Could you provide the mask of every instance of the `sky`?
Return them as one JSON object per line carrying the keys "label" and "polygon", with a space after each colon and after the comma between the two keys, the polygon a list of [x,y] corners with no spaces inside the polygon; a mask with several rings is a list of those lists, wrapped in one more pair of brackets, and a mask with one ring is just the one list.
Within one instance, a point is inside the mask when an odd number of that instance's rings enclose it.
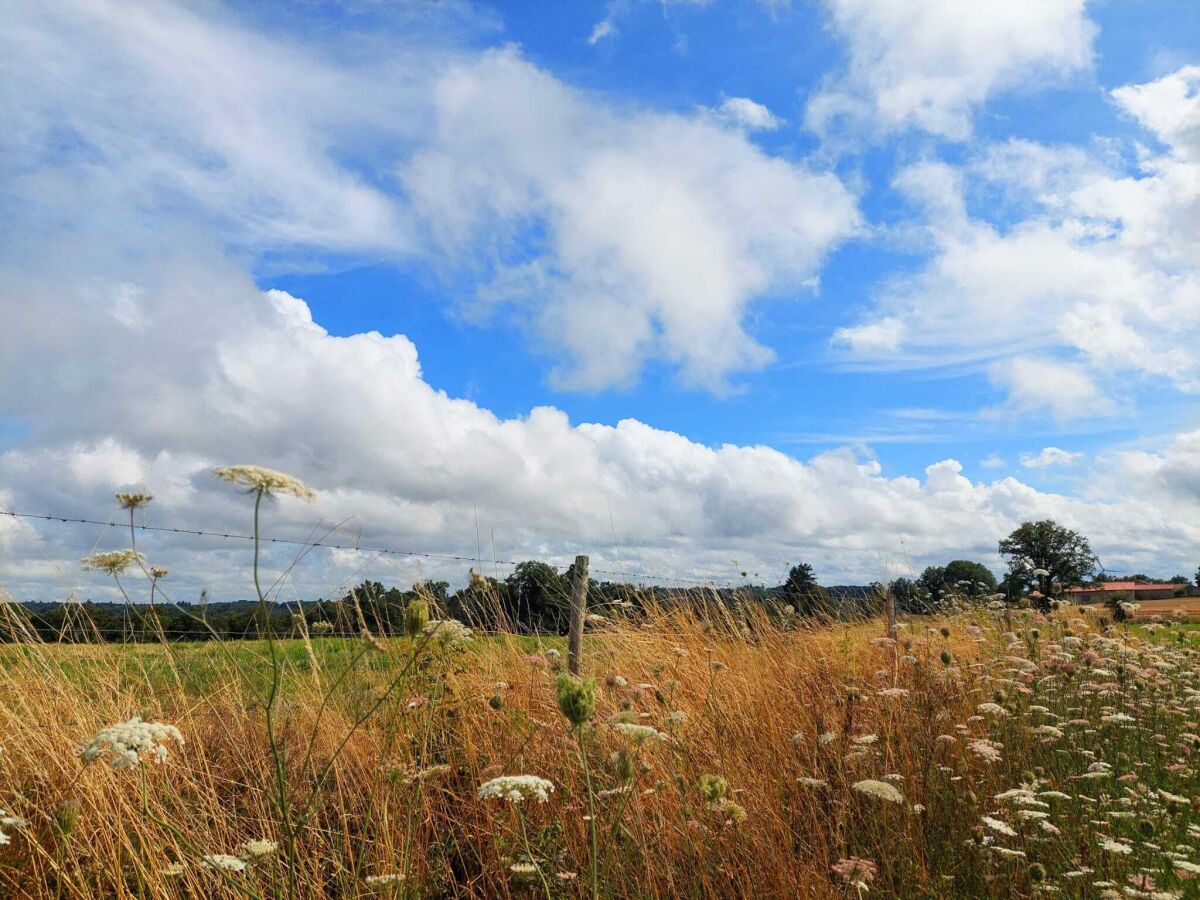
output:
{"label": "sky", "polygon": [[[883,580],[963,556],[1003,571],[995,544],[1022,520],[1052,518],[1087,535],[1108,573],[1192,574],[1200,563],[1200,10],[1193,2],[1034,0],[955,5],[933,0],[612,0],[608,3],[136,2],[0,2],[0,340],[0,510],[121,522],[114,491],[145,488],[156,496],[139,521],[161,527],[246,532],[249,501],[212,477],[213,466],[252,462],[292,473],[317,491],[312,504],[281,497],[264,515],[264,534],[465,557],[503,577],[508,559],[592,556],[593,566],[640,577],[778,583],[791,563],[809,561],[826,584]],[[121,530],[0,516],[0,587],[16,599],[114,598],[115,586],[78,565],[89,551],[126,546]],[[273,548],[268,557],[287,596],[327,596],[365,576],[400,585],[431,576],[461,584],[469,562],[364,551]],[[169,570],[176,599],[245,597],[247,548],[240,542],[147,532],[138,546]]]}

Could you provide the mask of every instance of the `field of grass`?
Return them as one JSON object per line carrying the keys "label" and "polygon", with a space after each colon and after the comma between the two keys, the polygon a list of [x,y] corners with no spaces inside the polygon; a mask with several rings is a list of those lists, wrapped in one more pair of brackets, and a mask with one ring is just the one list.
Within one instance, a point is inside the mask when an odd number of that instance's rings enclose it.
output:
{"label": "field of grass", "polygon": [[[0,648],[0,804],[10,818],[0,856],[0,895],[28,897],[588,897],[860,897],[1008,897],[1195,896],[1200,862],[1200,653],[1179,627],[1100,630],[1094,617],[1014,615],[1007,633],[1000,613],[981,610],[945,619],[904,622],[891,641],[880,622],[821,626],[771,621],[749,607],[713,623],[676,610],[611,622],[584,643],[584,669],[598,681],[591,709],[584,690],[563,705],[583,717],[578,729],[565,717],[555,692],[561,640],[489,635],[447,645],[436,639],[330,639],[160,646],[22,644]],[[104,728],[136,716],[176,727],[183,742],[164,732],[166,758],[115,769],[104,754],[90,763],[76,752]],[[481,797],[480,786],[505,774],[547,779],[546,802]]]}

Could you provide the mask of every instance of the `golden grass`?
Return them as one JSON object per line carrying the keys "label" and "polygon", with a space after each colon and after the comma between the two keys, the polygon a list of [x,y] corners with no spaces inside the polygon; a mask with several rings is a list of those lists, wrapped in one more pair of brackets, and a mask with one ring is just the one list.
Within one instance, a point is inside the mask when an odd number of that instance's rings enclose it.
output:
{"label": "golden grass", "polygon": [[[24,897],[351,897],[371,894],[365,875],[404,872],[408,882],[392,896],[587,896],[589,858],[585,795],[578,747],[556,705],[546,658],[515,638],[497,635],[462,653],[428,653],[418,671],[397,679],[414,649],[403,639],[389,640],[384,654],[372,649],[343,684],[331,666],[289,663],[274,711],[293,823],[299,821],[290,887],[284,854],[227,879],[198,864],[200,853],[237,853],[246,839],[284,839],[272,795],[275,773],[262,706],[245,675],[245,654],[208,650],[210,665],[228,667],[199,694],[159,647],[28,645],[8,648],[0,669],[0,807],[30,820],[0,852],[0,894]],[[988,693],[987,679],[970,676],[1005,653],[994,629],[978,640],[968,633],[967,619],[914,621],[902,633],[902,645],[879,646],[882,623],[783,628],[748,610],[749,633],[714,627],[680,611],[613,626],[585,642],[585,669],[599,680],[597,709],[585,741],[598,791],[621,786],[609,756],[623,748],[637,757],[632,791],[599,800],[601,893],[621,897],[852,897],[829,874],[838,859],[858,856],[878,863],[875,896],[961,896],[962,884],[986,885],[989,896],[1015,896],[1030,888],[1021,868],[994,875],[964,862],[961,846],[995,794],[1014,785],[1036,741],[1019,728],[1007,735],[1003,765],[987,766],[958,743],[936,740],[969,720]],[[136,716],[177,725],[188,742],[163,764],[122,771],[81,763],[74,750],[104,726]],[[517,810],[476,796],[479,784],[494,775],[523,773],[549,778],[557,788],[548,803]],[[636,748],[606,723],[624,708],[671,737]],[[746,820],[713,810],[696,792],[701,774],[722,775]],[[890,805],[850,789],[854,780],[894,775],[908,802]],[[548,884],[515,878],[509,865],[531,856],[543,867]],[[437,763],[451,768],[417,788],[403,776]],[[56,810],[78,803],[77,819],[66,836],[56,824]],[[876,735],[867,753],[846,752],[861,735]],[[829,782],[815,789],[797,781],[802,775]],[[359,728],[354,722],[376,703],[378,711]],[[128,661],[158,655],[156,669]],[[962,787],[946,781],[941,770],[958,772]],[[878,691],[898,687],[911,693],[888,697]],[[828,747],[817,739],[826,731],[838,736]],[[184,875],[165,874],[178,861]]]}

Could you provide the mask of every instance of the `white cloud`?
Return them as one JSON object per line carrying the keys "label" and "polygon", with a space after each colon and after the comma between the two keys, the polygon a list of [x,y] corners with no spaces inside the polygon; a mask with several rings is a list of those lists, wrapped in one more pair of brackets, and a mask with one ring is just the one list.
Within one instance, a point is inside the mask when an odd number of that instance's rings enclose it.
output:
{"label": "white cloud", "polygon": [[1014,411],[1023,412],[1046,410],[1061,421],[1111,412],[1115,408],[1112,400],[1103,394],[1086,370],[1076,365],[1029,357],[1016,357],[993,365],[989,372],[993,382],[1007,391],[1007,406]]}
{"label": "white cloud", "polygon": [[[1011,388],[1010,409],[1049,409],[1060,417],[1102,413],[1120,408],[1148,384],[1186,392],[1200,391],[1200,360],[1193,351],[1200,339],[1200,162],[1186,158],[1184,146],[1168,142],[1168,152],[1144,155],[1132,171],[1110,156],[1013,140],[987,149],[958,167],[930,160],[912,165],[899,172],[894,184],[920,210],[920,221],[897,233],[934,252],[923,268],[882,283],[872,309],[856,323],[841,328],[835,337],[860,361],[887,367],[928,368],[962,364],[988,369],[995,384]],[[1156,88],[1148,94],[1116,92],[1127,106],[1159,121],[1183,122],[1190,113],[1168,114],[1164,105],[1184,93]],[[998,210],[1011,223],[996,226],[973,210]],[[1179,142],[1188,129],[1167,125],[1162,133]]]}
{"label": "white cloud", "polygon": [[1200,65],[1184,67],[1153,82],[1122,87],[1112,91],[1112,96],[1120,106],[1177,153],[1194,161],[1200,161]]}
{"label": "white cloud", "polygon": [[[537,334],[567,358],[555,373],[559,384],[588,389],[631,382],[647,358],[664,359],[677,366],[684,382],[721,390],[730,374],[761,367],[772,355],[742,327],[744,312],[755,297],[771,290],[803,291],[828,252],[860,226],[854,199],[835,176],[764,154],[739,131],[722,127],[703,111],[691,116],[652,114],[623,115],[567,87],[506,48],[450,70],[437,86],[436,139],[403,167],[402,176],[413,205],[437,245],[453,260],[498,259],[484,300],[529,306]],[[527,242],[530,230],[544,235],[534,247]]]}
{"label": "white cloud", "polygon": [[836,329],[833,340],[837,343],[847,345],[853,352],[870,354],[883,352],[887,353],[897,350],[901,344],[906,327],[903,321],[895,317],[885,317],[879,320],[850,327],[843,327]]}
{"label": "white cloud", "polygon": [[935,0],[825,0],[833,31],[848,44],[849,61],[847,74],[814,94],[808,103],[807,124],[821,134],[829,133],[840,119],[882,133],[915,127],[956,141],[970,136],[973,109],[997,92],[1019,86],[1044,84],[1090,66],[1095,28],[1085,15],[1084,0],[1021,0],[984,4],[958,4]]}
{"label": "white cloud", "polygon": [[993,452],[980,461],[980,466],[989,469],[997,469],[1004,468],[1007,464],[1004,458]]}
{"label": "white cloud", "polygon": [[[568,86],[509,48],[473,54],[404,32],[321,43],[257,32],[216,8],[169,5],[135,6],[70,1],[22,8],[0,39],[6,77],[2,149],[13,163],[7,191],[40,214],[35,225],[52,231],[70,220],[81,201],[122,215],[113,228],[152,230],[183,214],[199,234],[270,254],[340,253],[376,259],[444,262],[452,294],[474,299],[478,318],[493,305],[514,303],[535,344],[557,357],[556,384],[586,389],[633,383],[647,360],[665,360],[689,384],[722,391],[732,375],[762,367],[772,355],[743,325],[752,303],[765,292],[807,292],[828,253],[860,226],[855,199],[835,175],[766,153],[704,109],[686,117],[618,107]],[[745,127],[767,127],[770,111],[738,100]],[[114,312],[136,323],[136,297]]]}
{"label": "white cloud", "polygon": [[731,124],[749,131],[760,130],[774,130],[782,125],[783,121],[772,113],[768,107],[748,98],[742,97],[729,97],[724,99],[717,111],[718,116]]}
{"label": "white cloud", "polygon": [[1082,453],[1064,450],[1056,447],[1045,447],[1037,454],[1027,453],[1020,456],[1020,464],[1026,468],[1044,468],[1073,465],[1084,457]]}
{"label": "white cloud", "polygon": [[[1186,558],[1200,538],[1194,493],[1156,499],[1171,524],[1146,526],[1142,507],[1133,501],[1083,501],[1037,491],[1011,478],[988,484],[969,480],[953,458],[930,465],[923,480],[887,476],[878,463],[842,449],[802,461],[761,445],[708,447],[644,423],[572,424],[560,410],[544,407],[510,420],[436,390],[423,377],[415,346],[406,337],[366,333],[336,338],[314,323],[304,302],[281,291],[262,295],[229,262],[164,241],[125,261],[120,283],[78,268],[71,239],[48,251],[41,282],[22,280],[19,297],[36,300],[41,315],[16,319],[12,342],[0,358],[0,410],[29,412],[25,387],[14,376],[55,352],[81,361],[78,378],[47,377],[35,385],[39,437],[0,454],[0,482],[18,508],[109,517],[115,488],[142,484],[157,495],[148,512],[152,523],[246,531],[245,498],[213,480],[207,470],[218,463],[259,461],[296,473],[320,492],[316,505],[282,502],[267,515],[272,535],[306,538],[317,521],[346,523],[335,536],[342,542],[474,555],[476,514],[483,534],[495,533],[500,557],[542,555],[561,560],[586,549],[598,567],[615,568],[634,558],[645,571],[726,576],[737,566],[779,578],[786,560],[814,559],[828,580],[883,578],[880,553],[933,561],[958,554],[994,561],[995,540],[1025,518],[1048,515],[1089,532],[1113,565],[1117,553],[1152,553],[1173,564]],[[97,531],[45,527],[2,536],[10,548],[5,584],[19,596],[60,596],[79,581],[76,560],[92,548]],[[147,535],[145,546],[154,560],[170,567],[176,595],[191,597],[204,585],[218,598],[236,595],[244,561],[238,545]],[[434,573],[460,579],[463,566],[317,555],[294,574],[295,586],[309,597],[367,573],[402,581]],[[86,293],[120,292],[134,268],[148,328],[138,335],[79,298]],[[1198,484],[1183,438],[1178,448],[1142,463],[1143,480]],[[100,534],[101,546],[120,545],[120,532]],[[104,584],[86,580],[86,594],[102,597]],[[207,298],[202,314],[194,314],[196,295]],[[18,295],[3,293],[0,302],[8,310]],[[276,548],[272,566],[288,559]]]}
{"label": "white cloud", "polygon": [[588,39],[588,44],[594,46],[604,39],[612,37],[616,34],[616,28],[612,21],[606,18],[596,23],[593,28]]}

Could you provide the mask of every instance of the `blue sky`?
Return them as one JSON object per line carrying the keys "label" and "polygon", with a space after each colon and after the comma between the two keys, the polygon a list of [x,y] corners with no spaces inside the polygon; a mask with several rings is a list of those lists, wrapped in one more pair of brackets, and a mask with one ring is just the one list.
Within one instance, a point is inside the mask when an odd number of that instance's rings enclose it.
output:
{"label": "blue sky", "polygon": [[[1200,14],[1193,3],[1056,0],[950,7],[936,1],[834,0],[807,2],[613,0],[609,3],[481,4],[16,4],[5,44],[4,161],[0,186],[2,305],[10,326],[0,338],[0,507],[103,509],[117,486],[153,487],[163,519],[204,525],[237,519],[202,473],[232,455],[295,472],[319,489],[317,506],[286,510],[286,530],[345,519],[374,540],[453,552],[476,547],[476,520],[512,553],[569,558],[582,542],[610,561],[636,553],[678,572],[721,573],[733,558],[768,569],[804,556],[837,580],[860,580],[960,554],[999,566],[994,541],[1023,518],[1053,516],[1089,533],[1112,570],[1193,568],[1200,462]],[[0,583],[61,591],[80,541],[0,522],[12,562]],[[221,561],[181,546],[197,579]],[[329,558],[304,584],[348,576]]]}

